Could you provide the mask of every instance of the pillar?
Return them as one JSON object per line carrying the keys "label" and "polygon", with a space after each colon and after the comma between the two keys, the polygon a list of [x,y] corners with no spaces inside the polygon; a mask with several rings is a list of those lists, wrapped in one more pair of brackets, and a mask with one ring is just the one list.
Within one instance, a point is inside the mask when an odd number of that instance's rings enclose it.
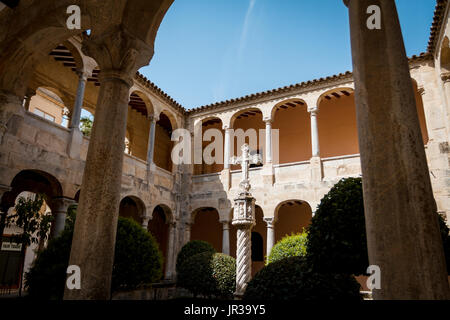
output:
{"label": "pillar", "polygon": [[79,128],[82,108],[84,97],[86,83],[88,76],[87,72],[84,72],[79,70],[78,72],[77,70],[78,80],[78,84],[76,96],[73,109],[71,115],[70,123],[69,128],[71,129],[75,128]]}
{"label": "pillar", "polygon": [[64,230],[67,213],[69,206],[75,203],[75,201],[67,198],[62,197],[60,198],[54,198],[52,201],[52,206],[51,206],[53,217],[54,215],[54,220],[52,225],[50,238],[55,238]]}
{"label": "pillar", "polygon": [[233,129],[228,128],[228,126],[224,126],[223,129],[225,130],[224,149],[224,169],[230,169],[230,164],[231,152],[231,134],[233,130]]}
{"label": "pillar", "polygon": [[133,78],[140,67],[148,64],[153,52],[152,48],[119,27],[105,34],[98,34],[83,41],[83,51],[96,60],[100,67],[100,86],[94,122],[82,181],[82,186],[74,231],[69,264],[78,266],[81,271],[81,289],[73,290],[65,289],[64,299],[97,300],[106,300],[110,298],[111,279],[114,256],[114,252],[119,210],[125,137],[129,96],[129,92],[133,82]]}
{"label": "pillar", "polygon": [[268,119],[266,120],[265,121],[265,147],[265,153],[266,163],[272,163],[272,119]]}
{"label": "pillar", "polygon": [[311,133],[312,153],[312,157],[320,157],[319,137],[318,128],[317,118],[318,108],[309,109],[311,121]]}
{"label": "pillar", "polygon": [[26,111],[30,111],[29,110],[31,99],[36,93],[36,91],[34,90],[28,89],[26,93],[25,99],[24,108]]}
{"label": "pillar", "polygon": [[225,255],[230,255],[230,238],[229,234],[230,230],[230,225],[229,221],[221,221],[223,227],[222,238],[222,253],[227,254]]}
{"label": "pillar", "polygon": [[170,280],[172,280],[174,276],[174,262],[175,246],[176,226],[176,222],[170,222],[169,225],[169,241],[167,251],[167,263],[166,270],[165,279]]}
{"label": "pillar", "polygon": [[275,235],[274,224],[275,222],[273,217],[269,217],[271,218],[264,218],[265,223],[266,221],[267,227],[267,240],[266,251],[266,255],[268,258],[270,254],[272,249],[275,244]]}
{"label": "pillar", "polygon": [[[381,273],[381,288],[372,290],[374,299],[403,299],[407,300],[428,299],[450,299],[450,295],[442,244],[426,158],[422,140],[411,78],[396,8],[394,0],[344,0],[349,9],[351,38],[358,128],[362,170],[367,239],[370,264],[379,266]],[[374,5],[379,8],[380,29],[368,28],[372,19],[377,17],[377,11],[368,14],[368,7]]]}
{"label": "pillar", "polygon": [[148,228],[148,226],[150,218],[151,217],[145,216],[142,219],[142,226],[146,231]]}
{"label": "pillar", "polygon": [[150,126],[148,142],[148,147],[147,160],[148,165],[147,167],[149,171],[153,162],[154,153],[155,137],[155,131],[157,119],[155,116],[152,115],[148,117],[148,118],[150,122]]}
{"label": "pillar", "polygon": [[251,279],[252,270],[251,249],[251,231],[255,223],[255,203],[256,199],[246,192],[241,192],[239,196],[234,201],[234,213],[232,223],[237,229],[236,265],[236,290],[234,295],[238,299],[242,298],[248,283]]}

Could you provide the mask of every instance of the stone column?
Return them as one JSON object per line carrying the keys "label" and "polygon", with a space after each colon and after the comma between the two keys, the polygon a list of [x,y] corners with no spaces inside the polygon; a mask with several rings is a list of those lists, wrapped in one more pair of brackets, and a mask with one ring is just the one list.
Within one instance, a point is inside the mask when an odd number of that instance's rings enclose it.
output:
{"label": "stone column", "polygon": [[265,121],[264,119],[265,125],[265,155],[266,159],[265,164],[271,164],[272,162],[272,119],[266,119]]}
{"label": "stone column", "polygon": [[275,235],[274,224],[275,222],[273,217],[269,217],[271,218],[264,218],[265,223],[266,221],[267,227],[267,240],[266,251],[266,255],[268,258],[270,254],[272,249],[275,244]]}
{"label": "stone column", "polygon": [[152,115],[148,117],[148,118],[150,122],[150,126],[148,142],[147,164],[147,169],[150,170],[152,166],[153,162],[154,153],[155,135],[156,122],[159,120],[154,116]]}
{"label": "stone column", "polygon": [[148,228],[148,226],[150,219],[151,218],[146,216],[142,218],[142,226],[146,231]]}
{"label": "stone column", "polygon": [[50,238],[55,238],[64,230],[67,212],[69,206],[75,203],[75,201],[71,199],[62,197],[60,198],[54,198],[52,201],[52,205],[51,207],[54,218],[52,225]]}
{"label": "stone column", "polygon": [[320,157],[319,137],[318,128],[317,117],[318,109],[317,107],[309,110],[310,114],[311,122],[311,133],[312,153],[312,157]]}
{"label": "stone column", "polygon": [[191,227],[192,223],[190,222],[186,222],[184,225],[185,228],[184,231],[185,244],[188,243],[191,239]]}
{"label": "stone column", "polygon": [[170,280],[172,280],[174,276],[174,256],[175,250],[174,246],[176,242],[175,240],[176,232],[176,222],[170,222],[169,225],[169,241],[167,251],[167,263],[166,270],[165,279]]}
{"label": "stone column", "polygon": [[234,212],[232,224],[237,227],[237,243],[236,266],[236,287],[235,298],[242,298],[248,283],[251,278],[252,263],[251,258],[251,230],[255,224],[255,199],[248,193],[242,193],[235,199],[234,208]]}
{"label": "stone column", "polygon": [[233,129],[228,128],[228,126],[224,126],[223,129],[225,130],[224,149],[224,169],[228,169],[230,168],[231,148],[231,136]]}
{"label": "stone column", "polygon": [[223,227],[222,240],[222,253],[229,255],[230,255],[230,236],[229,238],[230,226],[229,221],[221,221]]}
{"label": "stone column", "polygon": [[24,108],[26,111],[30,111],[29,110],[31,99],[36,93],[36,91],[34,90],[28,89],[26,93],[25,99]]}
{"label": "stone column", "polygon": [[79,70],[77,73],[79,78],[76,96],[73,109],[71,115],[70,123],[69,128],[71,129],[75,128],[79,129],[82,108],[84,97],[86,83],[88,76],[87,72],[84,72]]}
{"label": "stone column", "polygon": [[105,300],[110,298],[111,279],[120,200],[124,147],[129,96],[129,91],[133,83],[133,78],[140,67],[148,64],[154,50],[143,42],[129,34],[120,27],[106,34],[98,34],[83,41],[83,51],[96,60],[100,67],[100,86],[95,116],[84,172],[73,238],[69,265],[77,265],[81,271],[81,290],[70,290],[65,288],[64,299],[99,300]]}
{"label": "stone column", "polygon": [[[450,299],[450,295],[442,244],[424,148],[420,132],[420,128],[410,73],[395,3],[393,0],[344,0],[349,8],[356,104],[363,183],[367,239],[370,264],[379,266],[381,273],[381,289],[373,289],[374,299],[431,299]],[[368,28],[374,13],[368,14],[368,7],[375,5],[380,9],[381,29]]]}

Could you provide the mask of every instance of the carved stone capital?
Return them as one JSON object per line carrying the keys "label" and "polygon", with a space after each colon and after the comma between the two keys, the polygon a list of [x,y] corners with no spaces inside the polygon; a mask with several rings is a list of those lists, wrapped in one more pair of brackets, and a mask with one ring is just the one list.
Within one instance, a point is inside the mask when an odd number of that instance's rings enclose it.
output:
{"label": "carved stone capital", "polygon": [[446,83],[450,81],[450,72],[446,72],[441,74],[441,78],[444,83]]}
{"label": "carved stone capital", "polygon": [[101,71],[100,76],[100,81],[110,78],[118,78],[127,82],[131,87],[133,83],[133,78],[139,68],[148,64],[153,55],[153,48],[141,40],[129,33],[120,26],[116,26],[111,28],[102,34],[84,39],[82,49],[85,54],[94,58],[100,67]]}
{"label": "carved stone capital", "polygon": [[263,219],[267,225],[268,228],[274,228],[275,221],[274,217],[265,217],[267,218],[263,218]]}

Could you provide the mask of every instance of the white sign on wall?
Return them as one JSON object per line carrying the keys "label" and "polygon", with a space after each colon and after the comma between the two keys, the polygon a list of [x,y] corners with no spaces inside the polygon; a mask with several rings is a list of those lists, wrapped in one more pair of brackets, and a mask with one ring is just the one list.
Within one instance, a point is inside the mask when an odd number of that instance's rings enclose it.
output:
{"label": "white sign on wall", "polygon": [[2,245],[1,250],[4,251],[21,251],[22,247],[22,244],[20,244],[13,242],[2,242]]}

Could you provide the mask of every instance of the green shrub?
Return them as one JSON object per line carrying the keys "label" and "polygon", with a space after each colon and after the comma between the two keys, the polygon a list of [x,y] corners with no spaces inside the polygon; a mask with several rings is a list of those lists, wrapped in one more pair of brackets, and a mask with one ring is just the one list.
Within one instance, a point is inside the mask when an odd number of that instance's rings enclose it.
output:
{"label": "green shrub", "polygon": [[[322,199],[308,229],[308,239],[306,249],[306,258],[315,271],[329,273],[344,273],[356,275],[365,274],[369,265],[367,247],[364,210],[362,183],[362,178],[345,178],[338,182]],[[440,230],[447,262],[447,269],[450,275],[450,241],[449,230],[443,217],[439,215]]]}
{"label": "green shrub", "polygon": [[300,256],[305,257],[306,253],[307,231],[302,233],[296,234],[289,236],[285,237],[277,243],[275,245],[272,249],[270,254],[267,260],[267,264],[289,257]]}
{"label": "green shrub", "polygon": [[331,188],[331,189],[323,198],[317,208],[316,212],[308,229],[307,254],[307,259],[316,272],[331,273],[344,273],[358,275],[366,273],[366,270],[369,265],[367,249],[363,197],[362,182],[361,178],[344,178]]}
{"label": "green shrub", "polygon": [[243,298],[245,300],[284,301],[310,301],[335,300],[358,301],[362,299],[360,293],[360,286],[354,277],[346,274],[318,273],[312,271],[305,258],[297,256],[276,261],[266,266],[255,275],[248,285]]}
{"label": "green shrub", "polygon": [[214,253],[208,251],[194,255],[186,259],[180,266],[177,276],[177,285],[186,289],[192,292],[194,296],[201,295],[210,297],[215,296],[215,297],[228,299],[232,298],[235,290],[236,268],[236,261],[233,257],[220,253]]}
{"label": "green shrub", "polygon": [[136,221],[130,218],[124,218],[120,217],[118,226],[115,250],[115,254],[112,277],[112,292],[121,289],[133,289],[145,284],[153,283],[159,280],[162,276],[162,271],[163,259],[157,243],[153,236],[139,225]]}
{"label": "green shrub", "polygon": [[[119,217],[114,261],[112,279],[112,291],[122,288],[127,289],[132,289],[144,284],[149,284],[159,279],[162,274],[162,255],[159,250],[157,244],[152,235],[147,232],[136,222],[130,219]],[[67,270],[73,234],[73,214],[69,212],[68,219],[65,230],[56,238],[50,240],[46,249],[40,252],[32,267],[25,277],[25,282],[28,292],[30,298],[47,299],[61,299],[63,296]]]}
{"label": "green shrub", "polygon": [[213,246],[209,243],[205,241],[197,240],[193,240],[184,245],[181,249],[177,256],[176,267],[177,274],[179,271],[179,267],[183,264],[185,260],[199,253],[206,252],[214,253],[216,252]]}

